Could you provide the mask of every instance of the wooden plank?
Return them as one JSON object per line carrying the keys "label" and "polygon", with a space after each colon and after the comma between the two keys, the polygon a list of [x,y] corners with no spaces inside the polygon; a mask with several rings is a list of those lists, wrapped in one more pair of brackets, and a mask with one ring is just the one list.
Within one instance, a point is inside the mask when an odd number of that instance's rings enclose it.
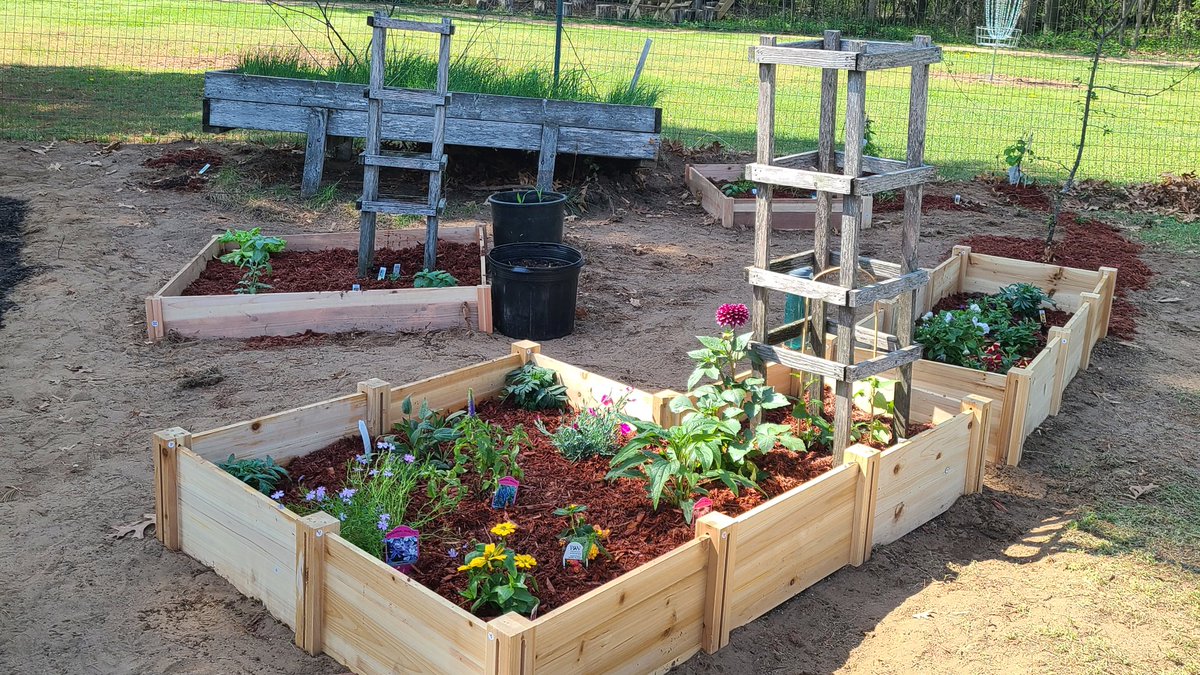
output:
{"label": "wooden plank", "polygon": [[759,268],[751,266],[746,268],[748,282],[755,287],[765,288],[810,298],[815,298],[839,306],[844,306],[849,304],[850,291],[837,285],[825,283]]}
{"label": "wooden plank", "polygon": [[165,326],[162,317],[162,304],[160,296],[150,296],[145,299],[147,336],[148,341],[155,342],[165,337]]}
{"label": "wooden plank", "polygon": [[845,462],[854,465],[858,468],[850,558],[850,565],[859,566],[870,558],[874,530],[875,502],[878,491],[880,451],[860,444],[856,444],[846,449]]}
{"label": "wooden plank", "polygon": [[771,259],[767,268],[774,272],[785,273],[793,269],[806,266],[813,266],[815,258],[812,250],[803,251],[803,252]]}
{"label": "wooden plank", "polygon": [[366,90],[365,95],[369,98],[378,98],[386,104],[401,105],[409,105],[421,107],[443,106],[449,104],[452,98],[450,94],[440,94],[435,91],[397,88],[384,86],[376,88],[372,87]]}
{"label": "wooden plank", "polygon": [[898,277],[875,283],[853,290],[849,291],[849,306],[858,307],[869,305],[873,303],[899,297],[903,294],[914,290],[928,283],[929,275],[927,270],[915,268]]}
{"label": "wooden plank", "polygon": [[493,310],[491,295],[491,285],[481,285],[476,287],[477,291],[477,312],[476,310],[478,331],[489,334],[494,333]]}
{"label": "wooden plank", "polygon": [[450,328],[477,328],[477,289],[471,286],[445,288],[296,293],[272,293],[252,295],[222,295],[171,297],[163,298],[164,321],[174,330],[185,336],[243,338],[270,335],[289,335],[311,330],[328,333],[356,331],[420,332]]}
{"label": "wooden plank", "polygon": [[254,459],[269,456],[281,463],[294,457],[302,456],[356,432],[359,419],[366,420],[367,412],[367,394],[355,393],[320,402],[193,434],[191,450],[204,459],[211,461],[224,461],[231,453],[240,459]]}
{"label": "wooden plank", "polygon": [[846,366],[846,380],[851,381],[860,381],[880,374],[894,368],[913,363],[921,359],[923,346],[919,344],[914,344],[868,360]]}
{"label": "wooden plank", "polygon": [[487,632],[485,623],[408,577],[397,572],[380,560],[365,553],[338,535],[327,535],[326,540],[325,613],[325,652],[354,671],[367,674],[403,672],[448,673],[485,673]]}
{"label": "wooden plank", "polygon": [[364,165],[383,166],[402,169],[425,171],[436,171],[444,169],[448,161],[447,157],[444,153],[435,158],[430,153],[393,151],[381,150],[379,154],[360,153],[360,160]]}
{"label": "wooden plank", "polygon": [[[877,278],[893,278],[902,275],[901,265],[871,258],[864,256],[858,256],[859,268],[871,274]],[[831,264],[835,266],[841,266],[841,254],[836,251],[831,251],[830,256]]]}
{"label": "wooden plank", "polygon": [[[769,164],[774,155],[775,144],[776,102],[776,68],[774,64],[764,63],[758,66],[758,98],[756,126],[756,161],[761,164]],[[766,182],[758,182],[755,196],[755,212],[753,266],[760,269],[767,268],[770,258],[773,186]],[[750,311],[752,339],[763,343],[767,337],[769,308],[769,294],[766,288],[753,285]],[[776,44],[776,37],[760,36],[760,46],[772,46]],[[753,180],[751,168],[750,164],[746,168],[746,178]],[[755,364],[756,373],[763,374],[761,364]]]}
{"label": "wooden plank", "polygon": [[919,66],[925,66],[942,61],[941,47],[935,47],[914,48],[876,53],[867,53],[860,56],[856,65],[857,70],[866,71]]}
{"label": "wooden plank", "polygon": [[828,69],[853,70],[857,66],[859,55],[854,52],[846,52],[797,48],[793,47],[761,45],[749,48],[749,58],[752,63],[762,64],[776,64],[815,67]]}
{"label": "wooden plank", "polygon": [[720,512],[712,512],[697,520],[695,524],[695,530],[697,538],[707,537],[710,543],[707,567],[706,597],[703,624],[702,649],[710,655],[726,644],[723,640],[728,634],[723,631],[723,623],[726,618],[727,582],[730,569],[729,565],[730,555],[736,545],[736,526],[733,519]]}
{"label": "wooden plank", "polygon": [[852,181],[852,189],[855,194],[868,195],[886,191],[896,190],[924,184],[937,178],[937,171],[936,167],[926,165],[902,170],[857,178]]}
{"label": "wooden plank", "polygon": [[1056,342],[1060,344],[1057,350],[1049,410],[1049,416],[1056,416],[1060,410],[1063,393],[1068,382],[1067,377],[1068,360],[1071,337],[1071,332],[1060,327],[1053,327],[1048,331],[1047,342]]}
{"label": "wooden plank", "polygon": [[205,246],[177,273],[161,288],[156,292],[155,296],[172,296],[179,295],[201,275],[210,260],[216,257],[221,251],[221,244],[217,243],[221,235],[213,235]]}
{"label": "wooden plank", "polygon": [[1080,364],[1080,369],[1087,370],[1090,364],[1091,352],[1099,338],[1101,331],[1100,323],[1102,319],[1103,307],[1103,298],[1097,293],[1080,293],[1080,300],[1083,307],[1087,307],[1089,319],[1085,349]]}
{"label": "wooden plank", "polygon": [[550,612],[536,621],[535,672],[645,673],[679,663],[700,650],[704,631],[705,596],[708,583],[709,538],[695,539],[616,579]]}
{"label": "wooden plank", "polygon": [[849,195],[853,193],[853,177],[816,171],[775,166],[766,163],[754,162],[746,165],[746,178],[761,183]]}
{"label": "wooden plank", "polygon": [[968,454],[970,446],[972,413],[968,411],[883,452],[880,458],[878,495],[875,518],[874,545],[891,543],[949,509],[962,493],[967,479]]}
{"label": "wooden plank", "polygon": [[1014,427],[1022,430],[1022,441],[1049,416],[1056,387],[1056,375],[1059,352],[1066,347],[1061,341],[1050,341],[1037,357],[1024,368],[1030,375],[1028,405],[1023,427]]}
{"label": "wooden plank", "polygon": [[261,600],[273,616],[294,629],[296,614],[296,526],[297,516],[186,448],[178,448],[180,518],[178,522],[181,550],[211,568],[245,595]]}
{"label": "wooden plank", "polygon": [[1029,400],[1031,379],[1028,370],[1024,368],[1012,368],[1007,375],[1008,389],[1006,393],[1004,413],[1001,422],[1004,441],[1002,460],[1010,467],[1019,464],[1025,436],[1024,431],[1030,408]]}
{"label": "wooden plank", "polygon": [[[356,250],[359,242],[358,232],[353,231],[313,234],[292,234],[284,235],[287,251],[310,251],[340,249]],[[421,229],[382,230],[377,232],[375,244],[377,250],[384,248],[405,248],[425,243],[425,232]],[[481,228],[476,226],[439,227],[439,243],[478,244]]]}
{"label": "wooden plank", "polygon": [[846,380],[846,366],[838,362],[829,360],[783,347],[769,345],[752,341],[751,348],[766,362],[772,362],[823,377],[829,377],[839,381]]}
{"label": "wooden plank", "polygon": [[962,399],[962,412],[968,412],[972,415],[972,419],[968,424],[970,435],[964,490],[964,494],[980,493],[982,489],[986,463],[986,446],[991,420],[992,400],[974,395],[968,395]]}
{"label": "wooden plank", "polygon": [[578,409],[582,409],[598,405],[603,396],[610,396],[614,402],[627,394],[625,413],[640,420],[653,420],[653,395],[646,391],[630,387],[615,380],[585,370],[542,354],[536,353],[532,359],[535,364],[555,371],[561,384],[567,388],[568,397],[571,405]]}
{"label": "wooden plank", "polygon": [[1081,304],[1080,293],[1093,292],[1101,277],[1101,273],[1085,270],[985,255],[971,252],[961,291],[994,294],[1002,287],[1021,282],[1032,284],[1041,288],[1055,300],[1058,309],[1070,312],[1076,312]]}
{"label": "wooden plank", "polygon": [[178,426],[155,433],[152,437],[151,449],[154,463],[155,495],[155,535],[167,550],[176,551],[180,549],[179,521],[179,495],[178,450],[191,444],[191,434]]}
{"label": "wooden plank", "polygon": [[454,26],[446,22],[438,23],[396,19],[392,18],[381,12],[377,12],[366,19],[369,26],[397,30],[425,32],[449,35],[454,33]]}
{"label": "wooden plank", "polygon": [[413,414],[419,411],[422,401],[431,409],[449,412],[464,409],[467,404],[467,390],[472,389],[476,398],[480,401],[497,396],[504,387],[506,375],[522,365],[521,356],[511,354],[396,387],[391,392],[390,420],[397,421],[403,418],[402,404],[405,398],[411,398]]}
{"label": "wooden plank", "polygon": [[731,577],[727,582],[730,608],[725,626],[727,630],[743,626],[850,562],[853,523],[859,473],[856,466],[840,465],[819,477],[737,517],[737,554]]}
{"label": "wooden plank", "polygon": [[[569,126],[560,126],[559,153],[638,159],[655,159],[660,136],[656,133]],[[446,125],[446,144],[535,151],[540,149],[542,125],[527,122],[479,120],[448,115]],[[298,133],[304,133],[307,128],[307,107],[303,106],[213,99],[210,103],[210,119],[214,125],[235,128]],[[430,143],[432,137],[433,117],[414,114],[385,114],[383,116],[382,139]],[[328,133],[332,135],[362,138],[366,136],[366,119],[361,111],[331,109]]]}
{"label": "wooden plank", "polygon": [[295,644],[311,655],[319,655],[323,652],[325,610],[324,606],[325,568],[325,534],[339,534],[341,522],[323,511],[296,520],[296,588],[297,592],[295,625]]}
{"label": "wooden plank", "polygon": [[357,391],[366,395],[366,421],[369,435],[374,436],[390,432],[391,426],[389,418],[391,403],[391,385],[377,377],[359,382],[357,386]]}
{"label": "wooden plank", "polygon": [[542,135],[539,152],[537,179],[537,189],[544,191],[549,191],[553,190],[555,164],[557,153],[559,127],[553,124],[547,124],[542,126]]}
{"label": "wooden plank", "polygon": [[488,622],[486,627],[488,639],[484,668],[485,675],[520,675],[524,673],[533,673],[534,661],[535,627],[529,619],[513,612],[509,612]]}
{"label": "wooden plank", "polygon": [[1103,298],[1102,315],[1099,322],[1100,331],[1096,339],[1105,337],[1108,335],[1117,278],[1117,268],[1107,267],[1101,267],[1099,270],[1103,287],[1101,294]]}
{"label": "wooden plank", "polygon": [[1089,350],[1088,339],[1088,332],[1091,322],[1091,305],[1085,303],[1063,327],[1069,334],[1068,346],[1066,350],[1066,369],[1061,383],[1063,388],[1072,381],[1085,364],[1085,353]]}
{"label": "wooden plank", "polygon": [[921,296],[918,309],[920,314],[930,311],[942,299],[959,291],[959,271],[965,259],[961,256],[951,256],[936,267],[930,273],[930,280],[926,290]]}
{"label": "wooden plank", "polygon": [[305,199],[312,197],[319,189],[322,177],[326,151],[327,129],[329,114],[329,110],[322,108],[314,108],[310,110],[306,136],[305,159],[301,185],[300,196]]}

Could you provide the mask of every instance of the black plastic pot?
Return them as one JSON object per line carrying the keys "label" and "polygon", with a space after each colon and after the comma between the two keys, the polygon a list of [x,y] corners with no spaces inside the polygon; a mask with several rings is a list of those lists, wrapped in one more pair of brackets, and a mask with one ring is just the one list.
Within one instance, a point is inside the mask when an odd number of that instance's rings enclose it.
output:
{"label": "black plastic pot", "polygon": [[537,242],[507,244],[494,247],[487,255],[487,268],[491,286],[494,329],[506,336],[517,339],[545,340],[568,336],[574,329],[579,273],[584,264],[582,253],[577,249],[558,243]]}
{"label": "black plastic pot", "polygon": [[562,243],[565,196],[559,193],[533,190],[515,190],[491,194],[487,200],[491,208],[494,242],[496,246],[521,242],[543,242]]}

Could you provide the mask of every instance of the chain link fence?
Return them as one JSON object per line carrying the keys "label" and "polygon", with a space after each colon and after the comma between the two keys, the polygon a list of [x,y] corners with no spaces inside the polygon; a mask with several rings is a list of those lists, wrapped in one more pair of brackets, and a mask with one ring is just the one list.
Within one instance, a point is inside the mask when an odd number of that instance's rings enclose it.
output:
{"label": "chain link fence", "polygon": [[[549,78],[554,68],[556,30],[553,18],[497,9],[398,6],[384,2],[272,2],[265,0],[0,0],[0,137],[14,139],[154,139],[200,135],[204,70],[237,67],[246,54],[283,53],[317,68],[364,55],[370,34],[365,17],[380,8],[408,18],[455,18],[454,58],[492,64],[502,71],[535,71]],[[944,49],[944,61],[931,71],[927,157],[955,178],[1001,167],[1002,150],[1020,138],[1032,136],[1033,175],[1057,176],[1074,156],[1091,59],[1086,53],[1063,54],[1023,47],[995,52],[968,43],[979,14],[962,13],[961,3],[927,2],[922,22],[911,16],[917,4],[876,3],[877,21],[867,21],[860,6],[850,2],[832,3],[824,15],[796,0],[735,4],[728,20],[705,25],[676,26],[650,20],[618,22],[568,16],[561,37],[561,71],[599,98],[629,85],[647,39],[651,47],[639,84],[657,91],[665,137],[693,147],[717,142],[736,151],[753,149],[758,75],[746,53],[764,31],[792,40],[814,35],[821,27],[844,28],[846,38],[866,33],[904,40],[925,23]],[[1179,26],[1165,32],[1163,13],[1137,29],[1142,50],[1130,53],[1128,35],[1101,61],[1091,133],[1080,176],[1118,181],[1150,180],[1165,172],[1195,171],[1200,155],[1200,74],[1190,55],[1200,51],[1200,39]],[[819,71],[780,67],[777,129],[779,153],[815,148]],[[907,71],[883,72],[868,75],[868,109],[875,143],[883,156],[904,157],[908,89]],[[1044,46],[1064,35],[1087,47],[1085,20],[1068,0],[1056,0],[1056,18],[1075,17],[1068,33],[1043,32],[1043,0],[1030,24]],[[432,54],[419,35],[392,43],[394,48]]]}

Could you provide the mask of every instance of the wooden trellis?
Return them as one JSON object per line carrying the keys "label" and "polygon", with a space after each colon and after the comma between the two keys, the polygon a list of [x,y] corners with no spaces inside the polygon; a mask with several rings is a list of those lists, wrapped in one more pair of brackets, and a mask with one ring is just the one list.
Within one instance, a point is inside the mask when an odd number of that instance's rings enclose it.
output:
{"label": "wooden trellis", "polygon": [[[836,382],[834,465],[839,464],[850,441],[854,383],[899,366],[901,376],[896,388],[893,430],[897,438],[906,437],[911,396],[911,364],[921,357],[921,346],[912,344],[914,291],[928,281],[928,273],[917,266],[917,246],[920,230],[922,185],[935,177],[937,169],[923,163],[929,65],[941,61],[941,50],[926,36],[915,36],[911,44],[841,40],[840,31],[825,31],[824,39],[778,44],[774,37],[762,36],[759,46],[750,48],[750,60],[760,66],[756,162],[746,166],[746,178],[757,183],[754,262],[747,274],[753,289],[752,318],[753,349],[767,362],[776,362],[818,376],[809,384],[809,395],[819,400],[826,376]],[[778,64],[822,68],[818,151],[780,157],[774,155],[776,74]],[[911,68],[907,156],[903,162],[863,155],[866,120],[866,73],[890,68]],[[818,191],[813,250],[773,260],[770,256],[772,188],[776,185]],[[859,233],[870,225],[869,197],[875,193],[903,188],[905,193],[900,264],[859,257]],[[860,329],[856,337],[856,310],[890,298],[898,298],[895,343]],[[774,329],[768,328],[768,293],[771,289],[808,298],[811,310],[806,318]],[[840,71],[847,71],[844,152],[835,152],[835,122]],[[833,231],[832,195],[842,195],[843,203],[839,255],[830,250]],[[895,351],[855,364],[855,347],[858,340]],[[788,269],[811,265],[817,278],[837,272],[837,284],[790,276]],[[812,350],[786,348],[779,343],[810,333]],[[826,358],[826,326],[836,331],[835,358]],[[868,272],[876,281],[859,288],[860,269]],[[857,260],[859,265],[841,264]]]}

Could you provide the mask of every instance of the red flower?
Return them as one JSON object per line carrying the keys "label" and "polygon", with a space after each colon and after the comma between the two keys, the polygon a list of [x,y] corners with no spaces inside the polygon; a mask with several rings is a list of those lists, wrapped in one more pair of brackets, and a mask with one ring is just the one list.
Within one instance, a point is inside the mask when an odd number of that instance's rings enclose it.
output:
{"label": "red flower", "polygon": [[727,304],[720,305],[716,312],[716,322],[721,326],[731,328],[737,328],[745,325],[749,319],[749,312],[747,308],[744,304]]}

